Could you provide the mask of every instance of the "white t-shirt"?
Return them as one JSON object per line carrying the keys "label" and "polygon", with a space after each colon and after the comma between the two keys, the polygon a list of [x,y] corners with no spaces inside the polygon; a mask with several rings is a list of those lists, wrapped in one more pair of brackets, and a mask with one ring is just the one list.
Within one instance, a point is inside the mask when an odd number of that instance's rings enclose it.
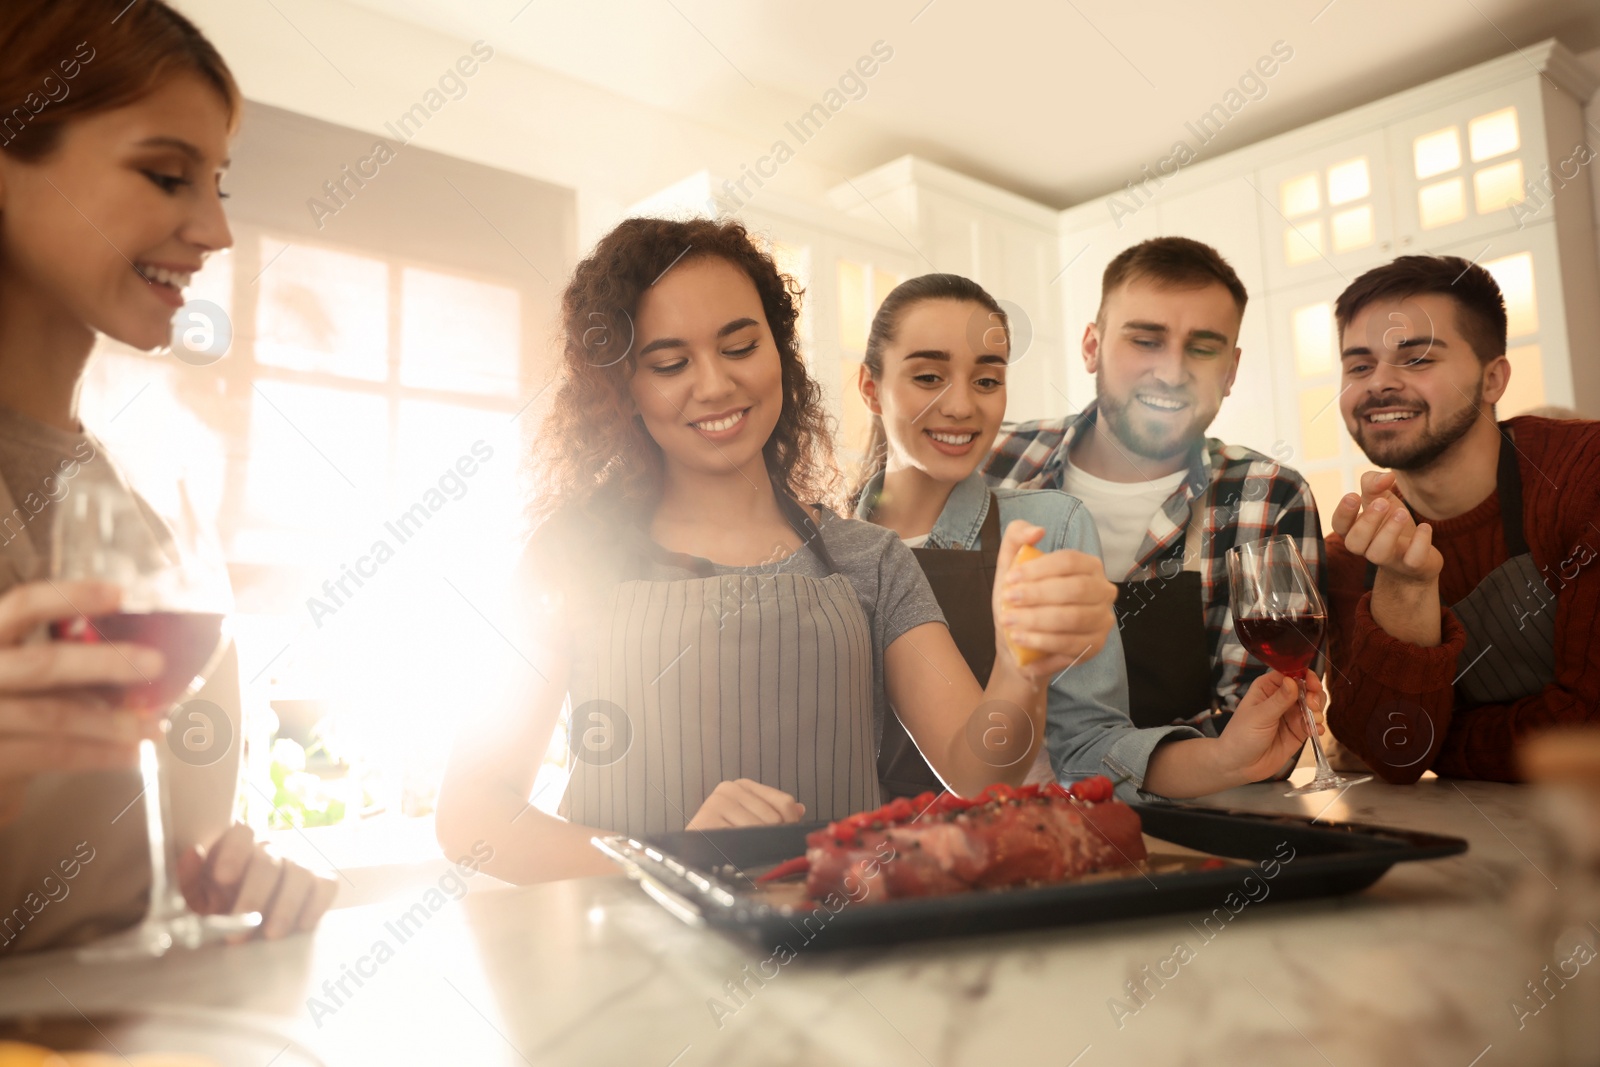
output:
{"label": "white t-shirt", "polygon": [[901,538],[902,542],[909,548],[919,548],[924,547],[930,534],[925,534],[916,537],[908,538]]}
{"label": "white t-shirt", "polygon": [[1085,472],[1068,461],[1062,489],[1083,501],[1093,518],[1099,535],[1106,576],[1113,581],[1123,581],[1133,569],[1137,554],[1153,518],[1184,479],[1188,471],[1182,469],[1159,479],[1131,483],[1109,481]]}

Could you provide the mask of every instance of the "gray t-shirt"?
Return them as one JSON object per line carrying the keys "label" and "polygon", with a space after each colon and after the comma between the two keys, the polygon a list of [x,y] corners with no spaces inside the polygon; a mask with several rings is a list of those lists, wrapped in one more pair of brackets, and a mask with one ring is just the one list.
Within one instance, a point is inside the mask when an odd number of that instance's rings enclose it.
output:
{"label": "gray t-shirt", "polygon": [[[946,621],[917,559],[892,531],[864,521],[840,517],[822,506],[818,508],[817,528],[838,573],[849,581],[868,620],[873,647],[874,685],[874,741],[881,739],[883,722],[889,709],[884,672],[884,651],[903,634],[924,623]],[[570,566],[561,543],[570,537],[583,538],[585,525],[558,521],[545,536],[535,535],[525,563],[546,574],[559,574]],[[712,570],[719,575],[753,575],[788,574],[821,579],[829,574],[827,567],[812,549],[804,547],[783,558],[745,568],[711,563]],[[664,581],[700,577],[694,570],[651,559],[646,561],[641,577]]]}

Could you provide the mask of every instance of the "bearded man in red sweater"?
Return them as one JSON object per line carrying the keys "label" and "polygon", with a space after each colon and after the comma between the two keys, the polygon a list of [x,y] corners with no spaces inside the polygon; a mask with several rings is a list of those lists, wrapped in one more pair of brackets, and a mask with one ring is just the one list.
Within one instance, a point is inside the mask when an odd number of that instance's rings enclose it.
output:
{"label": "bearded man in red sweater", "polygon": [[1514,749],[1521,738],[1557,723],[1600,723],[1600,422],[1519,417],[1497,424],[1493,408],[1509,382],[1506,311],[1499,288],[1487,270],[1457,257],[1407,256],[1360,276],[1335,305],[1342,360],[1341,411],[1351,436],[1374,464],[1389,470],[1364,474],[1361,494],[1347,494],[1330,517],[1335,531],[1326,541],[1331,620],[1332,700],[1327,721],[1337,739],[1389,782],[1410,783],[1430,769],[1442,776],[1517,781]]}

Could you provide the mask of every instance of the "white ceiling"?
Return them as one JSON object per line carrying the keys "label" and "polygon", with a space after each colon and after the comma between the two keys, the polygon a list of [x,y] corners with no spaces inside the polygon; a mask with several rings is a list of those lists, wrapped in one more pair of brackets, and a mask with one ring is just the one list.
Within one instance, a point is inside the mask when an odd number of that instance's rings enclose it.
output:
{"label": "white ceiling", "polygon": [[894,55],[869,82],[866,97],[843,108],[803,149],[812,163],[850,177],[909,151],[1059,208],[1108,192],[1169,153],[1186,128],[1280,40],[1294,55],[1204,150],[1207,158],[1556,35],[1579,53],[1600,46],[1600,2],[1589,0],[1164,0],[1136,4],[1109,0],[811,0],[785,4],[701,0],[350,0],[356,5],[454,36],[489,40],[500,52],[764,145],[780,137],[799,145],[783,126],[813,104],[880,38]]}

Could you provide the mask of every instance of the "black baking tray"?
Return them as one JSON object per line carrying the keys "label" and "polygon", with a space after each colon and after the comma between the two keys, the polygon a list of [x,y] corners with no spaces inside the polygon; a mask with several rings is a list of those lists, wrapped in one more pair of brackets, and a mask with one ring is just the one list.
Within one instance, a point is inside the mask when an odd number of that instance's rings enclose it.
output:
{"label": "black baking tray", "polygon": [[976,891],[948,896],[810,908],[765,903],[748,876],[803,852],[805,835],[825,823],[655,834],[638,839],[623,835],[593,838],[594,844],[624,868],[658,903],[687,923],[721,931],[766,947],[839,948],[1097,922],[1181,912],[1217,913],[1215,922],[1226,922],[1245,907],[1358,892],[1374,883],[1395,863],[1448,857],[1468,850],[1463,839],[1400,828],[1348,822],[1313,821],[1310,817],[1191,806],[1136,804],[1146,834],[1172,844],[1249,864],[1020,888]]}

